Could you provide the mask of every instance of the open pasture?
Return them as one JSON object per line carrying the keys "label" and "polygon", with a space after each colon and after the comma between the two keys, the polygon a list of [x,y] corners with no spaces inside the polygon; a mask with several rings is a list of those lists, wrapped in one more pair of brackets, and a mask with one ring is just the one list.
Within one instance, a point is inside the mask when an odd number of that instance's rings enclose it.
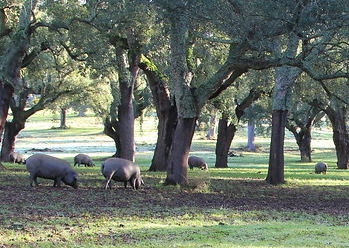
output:
{"label": "open pasture", "polygon": [[[103,128],[99,120],[92,117],[67,119],[71,129],[65,130],[50,129],[57,124],[41,113],[32,118],[20,135],[16,143],[17,151],[29,156],[33,153],[30,149],[51,149],[47,154],[63,158],[73,164],[73,157],[78,153],[87,153],[96,161],[97,167],[74,167],[81,178],[80,188],[76,190],[70,187],[53,188],[51,180],[38,179],[40,186],[35,188],[29,186],[28,173],[23,165],[4,163],[8,169],[0,172],[0,247],[347,247],[349,236],[348,230],[349,220],[349,172],[335,169],[336,160],[330,130],[316,130],[312,145],[314,150],[312,163],[300,163],[296,144],[288,133],[285,145],[285,174],[286,184],[279,186],[271,186],[264,181],[268,167],[268,138],[257,138],[256,142],[261,151],[257,153],[246,152],[242,148],[246,143],[245,130],[240,130],[232,145],[233,152],[242,156],[229,158],[229,169],[214,169],[214,155],[215,141],[201,139],[202,134],[197,133],[194,139],[191,154],[203,156],[209,164],[209,171],[203,171],[196,169],[189,171],[190,187],[184,188],[162,185],[167,173],[159,172],[148,172],[156,139],[156,123],[152,120],[146,120],[143,124],[143,132],[139,128],[136,133],[137,152],[136,161],[141,167],[145,186],[137,191],[124,188],[122,183],[114,183],[112,190],[103,190],[104,179],[99,168],[102,161],[114,153],[113,141],[101,133]],[[329,164],[328,174],[314,174],[314,164],[320,160]]]}

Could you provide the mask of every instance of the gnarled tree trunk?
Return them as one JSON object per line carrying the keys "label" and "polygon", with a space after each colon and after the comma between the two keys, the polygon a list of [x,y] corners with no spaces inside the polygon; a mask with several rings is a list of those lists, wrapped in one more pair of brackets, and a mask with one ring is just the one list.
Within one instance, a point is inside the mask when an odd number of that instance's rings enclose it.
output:
{"label": "gnarled tree trunk", "polygon": [[9,159],[9,154],[15,150],[15,144],[16,138],[18,134],[25,126],[25,119],[23,123],[23,121],[15,120],[14,118],[14,120],[6,122],[5,127],[4,135],[2,144],[1,153],[1,161],[7,162],[11,161]]}
{"label": "gnarled tree trunk", "polygon": [[178,118],[178,122],[176,128],[173,138],[173,145],[170,151],[167,163],[167,177],[165,181],[165,185],[174,185],[178,184],[182,186],[188,186],[188,180],[187,176],[188,172],[188,158],[191,144],[194,133],[196,121],[196,118]]}
{"label": "gnarled tree trunk", "polygon": [[147,58],[143,57],[140,67],[146,74],[153,98],[153,102],[155,106],[157,114],[158,120],[158,133],[156,146],[153,157],[151,167],[150,165],[149,171],[167,171],[167,161],[172,143],[174,131],[176,127],[177,123],[177,110],[175,105],[171,104],[170,93],[168,88],[168,84],[167,80],[154,64],[149,60]]}
{"label": "gnarled tree trunk", "polygon": [[[0,130],[0,142],[4,131],[6,121],[8,114],[9,107],[9,103],[14,91],[14,86],[18,83],[20,75],[20,71],[22,67],[24,58],[28,51],[30,42],[30,38],[32,33],[30,29],[32,15],[38,1],[30,1],[28,0],[23,3],[23,5],[19,19],[19,23],[11,38],[9,45],[4,52],[0,58]],[[6,15],[1,24],[1,28],[5,28],[7,24],[6,22],[7,18]],[[0,167],[4,168],[0,162]],[[30,63],[30,58],[27,62]]]}
{"label": "gnarled tree trunk", "polygon": [[228,154],[231,144],[237,130],[236,126],[232,123],[231,122],[228,126],[228,117],[224,114],[220,120],[219,119],[218,130],[218,134],[216,148],[216,160],[215,167],[218,168],[227,168],[228,166]]}
{"label": "gnarled tree trunk", "polygon": [[111,138],[112,138],[115,144],[116,151],[113,157],[119,157],[121,156],[120,151],[120,146],[119,127],[119,123],[116,119],[112,119],[109,117],[107,117],[104,121],[104,133]]}
{"label": "gnarled tree trunk", "polygon": [[336,102],[341,100],[335,98],[329,91],[325,91],[332,100],[329,104],[320,101],[316,99],[308,103],[309,104],[322,110],[326,114],[330,121],[332,125],[333,133],[333,141],[335,146],[337,159],[337,165],[338,169],[349,169],[349,136],[346,124],[346,117],[348,113],[348,109],[346,105],[342,103]]}
{"label": "gnarled tree trunk", "polygon": [[221,118],[219,122],[219,126],[218,137],[216,147],[216,163],[215,167],[224,168],[228,167],[228,154],[231,143],[234,137],[237,130],[236,124],[239,123],[240,119],[244,114],[245,109],[247,108],[263,94],[263,91],[251,89],[249,95],[245,97],[241,103],[236,106],[235,111],[237,122],[233,124],[233,122],[228,125],[228,121],[229,117],[227,113],[223,113]]}
{"label": "gnarled tree trunk", "polygon": [[120,97],[120,104],[118,107],[119,134],[120,142],[119,144],[120,148],[120,157],[134,162],[135,149],[134,132],[134,120],[133,97],[133,90],[135,81],[138,74],[138,63],[137,65],[137,69],[131,68],[132,73],[130,77],[129,72],[129,68],[127,60],[127,54],[125,50],[116,46],[116,52],[118,68]]}
{"label": "gnarled tree trunk", "polygon": [[297,143],[300,151],[301,159],[302,162],[310,162],[312,161],[311,154],[311,128],[309,128],[299,133],[299,137],[297,137]]}
{"label": "gnarled tree trunk", "polygon": [[[133,93],[134,87],[138,74],[139,69],[138,67],[140,56],[138,52],[134,53],[130,52],[131,54],[129,61],[127,52],[125,48],[115,40],[111,39],[111,41],[115,48],[119,82],[119,89],[117,89],[115,82],[111,82],[111,87],[113,99],[112,106],[111,104],[109,117],[106,118],[104,122],[104,132],[115,141],[116,151],[114,155],[134,162],[135,152],[134,127],[134,120]],[[119,96],[120,93],[120,100]]]}

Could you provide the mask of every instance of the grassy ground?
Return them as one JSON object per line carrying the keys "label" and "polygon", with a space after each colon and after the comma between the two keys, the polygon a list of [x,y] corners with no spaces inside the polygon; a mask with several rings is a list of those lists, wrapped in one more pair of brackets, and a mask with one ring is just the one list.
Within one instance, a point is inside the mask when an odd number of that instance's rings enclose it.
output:
{"label": "grassy ground", "polygon": [[[233,143],[234,153],[242,156],[229,158],[229,169],[213,169],[215,141],[201,139],[202,135],[196,133],[192,148],[191,154],[200,155],[207,160],[210,167],[207,172],[198,170],[189,171],[190,187],[183,189],[176,187],[165,187],[161,185],[166,177],[165,173],[147,171],[150,165],[156,137],[154,130],[156,123],[152,120],[147,120],[143,125],[143,131],[137,129],[136,136],[137,148],[136,161],[140,164],[145,185],[141,190],[135,191],[123,188],[122,184],[114,184],[114,190],[102,190],[104,179],[100,172],[99,166],[103,159],[113,154],[115,150],[112,140],[102,134],[103,127],[97,118],[68,118],[68,124],[72,129],[64,130],[51,129],[52,126],[59,126],[57,122],[52,121],[52,117],[43,112],[31,119],[17,141],[16,150],[30,157],[32,148],[41,149],[50,148],[49,154],[66,159],[71,163],[76,154],[82,152],[91,155],[96,161],[97,166],[92,168],[80,167],[76,169],[81,179],[81,186],[77,191],[70,187],[53,188],[50,180],[38,179],[40,186],[35,188],[29,187],[28,173],[23,165],[5,164],[9,170],[0,171],[0,247],[347,247],[349,236],[348,230],[349,190],[348,171],[335,169],[336,160],[330,130],[316,130],[313,135],[313,163],[300,163],[297,149],[292,137],[288,133],[285,145],[285,176],[287,183],[280,186],[271,186],[265,182],[268,166],[268,138],[256,138],[261,151],[257,153],[246,152],[242,148],[246,143],[244,130],[239,132]],[[313,174],[314,164],[319,161],[327,162],[330,168],[326,175]]]}

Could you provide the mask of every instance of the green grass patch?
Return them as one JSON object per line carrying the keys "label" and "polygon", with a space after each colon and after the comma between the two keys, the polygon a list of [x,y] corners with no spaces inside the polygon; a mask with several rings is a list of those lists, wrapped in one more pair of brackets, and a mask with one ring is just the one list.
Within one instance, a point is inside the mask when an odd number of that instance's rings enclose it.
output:
{"label": "green grass patch", "polygon": [[[336,169],[336,158],[331,139],[330,130],[316,130],[313,157],[314,162],[306,163],[299,162],[299,153],[292,137],[287,133],[285,144],[285,184],[278,186],[269,185],[264,181],[268,171],[269,147],[269,139],[264,137],[257,137],[256,142],[260,149],[257,153],[246,152],[243,148],[246,144],[246,130],[242,127],[234,139],[231,150],[239,156],[229,158],[228,168],[214,168],[215,160],[215,140],[204,140],[204,133],[196,133],[191,149],[191,154],[204,157],[210,166],[208,172],[197,169],[188,170],[189,188],[183,188],[176,186],[164,187],[162,185],[166,177],[166,172],[148,172],[156,140],[156,122],[150,118],[140,125],[136,125],[136,161],[140,166],[145,185],[142,189],[136,191],[123,187],[123,183],[114,183],[112,190],[103,190],[104,180],[99,167],[103,160],[115,152],[114,144],[111,139],[102,134],[103,126],[100,120],[92,116],[78,118],[71,114],[68,118],[70,129],[64,130],[51,129],[52,126],[58,126],[57,118],[44,112],[31,118],[26,129],[21,132],[15,147],[27,156],[32,155],[31,148],[46,148],[54,149],[49,154],[65,159],[72,164],[74,156],[78,153],[87,153],[96,161],[97,167],[74,167],[81,178],[80,188],[76,190],[67,186],[54,189],[52,180],[38,179],[39,187],[29,187],[28,173],[23,165],[4,163],[8,169],[0,172],[0,247],[259,247],[347,247],[349,218],[347,214],[349,210],[349,171]],[[322,160],[330,165],[327,174],[314,174],[314,164]]]}

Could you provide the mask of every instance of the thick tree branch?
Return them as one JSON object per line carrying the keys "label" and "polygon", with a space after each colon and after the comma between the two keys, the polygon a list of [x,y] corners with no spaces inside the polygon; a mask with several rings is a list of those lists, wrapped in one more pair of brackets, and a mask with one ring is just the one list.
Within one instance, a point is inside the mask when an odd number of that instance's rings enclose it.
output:
{"label": "thick tree branch", "polygon": [[244,73],[248,71],[247,69],[241,69],[239,70],[234,70],[227,78],[222,80],[223,82],[218,89],[213,92],[209,97],[208,99],[210,100],[216,97],[222,92],[226,89],[239,77]]}
{"label": "thick tree branch", "polygon": [[22,65],[21,68],[25,68],[26,67],[42,52],[48,49],[50,47],[44,42],[42,42],[40,48],[36,48],[34,49],[28,54],[24,57],[22,61]]}
{"label": "thick tree branch", "polygon": [[331,92],[323,81],[324,80],[318,80],[318,82],[319,82],[321,86],[324,90],[329,98],[333,97],[340,101],[341,102],[347,105],[349,105],[349,102],[348,102],[332,92]]}
{"label": "thick tree branch", "polygon": [[78,53],[73,53],[71,49],[67,45],[62,42],[59,43],[64,47],[64,48],[67,52],[68,54],[73,60],[81,62],[86,61],[86,58],[80,58],[80,56],[87,55],[87,53],[86,52]]}
{"label": "thick tree branch", "polygon": [[252,103],[260,98],[264,93],[264,91],[263,90],[259,90],[251,89],[248,96],[244,98],[244,100],[239,104],[237,106],[235,110],[236,115],[239,121],[241,118],[244,114],[244,110],[249,107]]}

